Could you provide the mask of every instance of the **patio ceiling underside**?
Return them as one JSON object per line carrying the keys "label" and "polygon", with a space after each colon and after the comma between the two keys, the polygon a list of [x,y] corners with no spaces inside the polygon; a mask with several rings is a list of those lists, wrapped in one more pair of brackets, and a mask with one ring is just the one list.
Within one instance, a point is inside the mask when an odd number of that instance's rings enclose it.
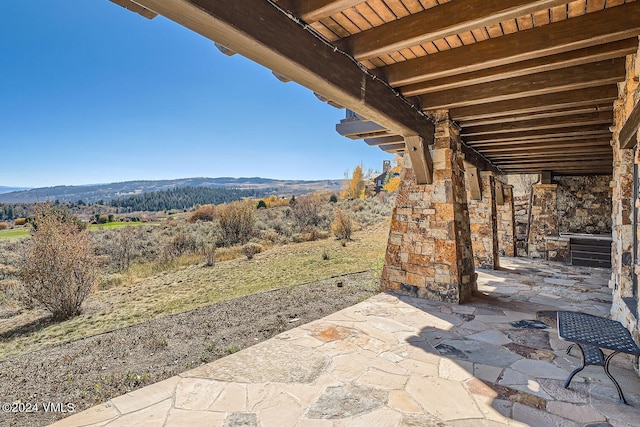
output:
{"label": "patio ceiling underside", "polygon": [[428,119],[436,110],[448,110],[451,118],[460,127],[466,158],[481,168],[513,173],[550,170],[558,174],[612,173],[611,129],[613,122],[613,103],[618,95],[618,83],[625,81],[625,56],[637,51],[640,32],[640,2],[631,0],[415,0],[245,0],[241,2],[202,0],[135,0],[135,4],[176,21],[310,89],[332,103],[349,108],[381,128],[375,133],[349,135],[351,139],[367,138],[367,142],[390,152],[404,151],[403,137],[418,135],[433,143],[433,122]]}

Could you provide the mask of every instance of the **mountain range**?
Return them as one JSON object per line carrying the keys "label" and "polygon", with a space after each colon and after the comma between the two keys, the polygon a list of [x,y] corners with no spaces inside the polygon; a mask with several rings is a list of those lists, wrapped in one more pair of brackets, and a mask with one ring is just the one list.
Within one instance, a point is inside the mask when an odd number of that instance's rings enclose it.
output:
{"label": "mountain range", "polygon": [[115,183],[74,186],[60,186],[25,189],[19,189],[8,187],[0,187],[0,203],[29,203],[60,200],[59,201],[73,202],[81,200],[87,203],[105,202],[115,199],[181,187],[207,187],[261,190],[267,190],[277,195],[297,195],[309,193],[319,190],[341,191],[343,180],[317,180],[313,181],[297,180],[280,180],[256,177],[244,178],[221,177],[217,178],[209,178],[199,177],[168,180],[151,180],[129,181]]}

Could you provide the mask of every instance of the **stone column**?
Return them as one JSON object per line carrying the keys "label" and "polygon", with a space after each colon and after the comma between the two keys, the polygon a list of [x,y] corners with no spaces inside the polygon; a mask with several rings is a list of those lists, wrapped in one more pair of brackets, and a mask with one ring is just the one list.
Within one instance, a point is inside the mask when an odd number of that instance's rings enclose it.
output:
{"label": "stone column", "polygon": [[515,221],[515,210],[513,192],[513,186],[509,185],[503,184],[504,196],[504,203],[497,206],[498,218],[498,234],[499,254],[503,256],[512,257],[516,257],[516,244]]}
{"label": "stone column", "polygon": [[414,173],[407,154],[404,159],[400,186],[393,214],[380,288],[440,301],[462,303],[468,301],[477,288],[471,247],[469,219],[464,181],[464,169],[458,130],[449,121],[438,123],[436,128],[435,147],[432,152],[433,164],[433,184],[417,185],[414,178]]}
{"label": "stone column", "polygon": [[558,236],[559,232],[558,225],[557,196],[557,184],[534,184],[532,187],[532,200],[528,242],[528,253],[531,258],[546,258],[546,247],[545,236]]}
{"label": "stone column", "polygon": [[489,171],[480,172],[481,190],[481,200],[474,200],[467,192],[470,223],[471,237],[474,259],[476,268],[495,269],[499,268],[498,242],[497,225],[497,209],[495,191],[496,187],[495,182],[495,175]]}

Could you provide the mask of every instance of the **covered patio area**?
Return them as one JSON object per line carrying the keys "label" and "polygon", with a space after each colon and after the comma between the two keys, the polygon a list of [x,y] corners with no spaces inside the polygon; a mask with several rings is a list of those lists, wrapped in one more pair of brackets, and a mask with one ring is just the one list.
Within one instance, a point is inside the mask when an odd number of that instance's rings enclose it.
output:
{"label": "covered patio area", "polygon": [[636,426],[640,420],[640,381],[633,370],[632,360],[620,354],[613,359],[611,371],[620,384],[630,405],[620,404],[616,390],[601,368],[592,365],[577,375],[567,390],[562,383],[580,362],[578,353],[564,354],[569,344],[558,339],[554,313],[559,310],[578,311],[606,317],[611,309],[610,271],[606,269],[573,266],[545,261],[503,257],[499,270],[478,270],[478,293],[469,304],[459,305],[384,292],[350,308],[280,334],[265,342],[171,378],[114,399],[106,403],[60,421],[54,426],[263,426],[489,426],[498,425],[561,426]]}

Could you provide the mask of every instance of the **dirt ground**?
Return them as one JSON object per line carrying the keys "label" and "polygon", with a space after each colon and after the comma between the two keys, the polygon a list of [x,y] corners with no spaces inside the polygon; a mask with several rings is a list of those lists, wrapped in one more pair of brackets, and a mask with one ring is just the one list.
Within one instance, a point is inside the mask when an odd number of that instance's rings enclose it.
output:
{"label": "dirt ground", "polygon": [[0,426],[42,426],[120,395],[230,354],[269,338],[281,332],[322,317],[364,300],[377,292],[378,282],[371,272],[351,274],[288,288],[242,297],[72,342],[52,348],[15,357],[0,362]]}

